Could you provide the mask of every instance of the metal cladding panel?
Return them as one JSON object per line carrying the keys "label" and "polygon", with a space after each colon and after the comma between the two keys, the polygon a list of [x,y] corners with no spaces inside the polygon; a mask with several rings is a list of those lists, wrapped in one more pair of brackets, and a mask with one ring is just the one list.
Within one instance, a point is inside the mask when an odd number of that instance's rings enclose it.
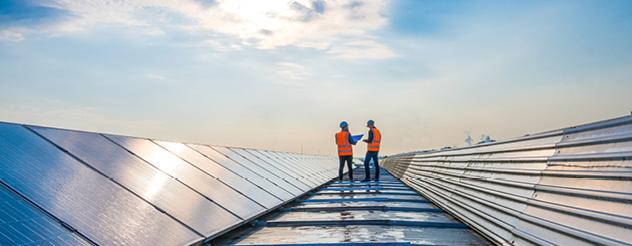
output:
{"label": "metal cladding panel", "polygon": [[[181,219],[186,224],[194,228],[205,236],[212,236],[235,224],[239,223],[241,219],[232,214],[223,207],[208,198],[208,196],[222,196],[219,192],[212,190],[216,187],[222,189],[227,189],[224,185],[207,175],[194,168],[190,165],[149,140],[136,138],[108,135],[107,137],[111,139],[158,169],[176,178],[184,184],[180,190],[174,192],[174,194],[181,193],[181,198],[174,197],[168,201],[179,205],[174,212],[179,212],[173,216]],[[166,180],[170,180],[170,177],[161,177],[155,176],[155,173],[137,173],[146,177],[151,177],[152,186],[148,186],[149,190],[158,193],[162,193],[160,189],[156,191],[154,187],[160,187]],[[233,208],[240,208],[247,213],[250,212],[239,204]]]}
{"label": "metal cladding panel", "polygon": [[226,188],[214,189],[212,192],[217,195],[211,198],[244,218],[249,218],[264,211],[266,207],[256,200],[267,199],[272,199],[269,197],[260,195],[263,191],[232,172],[222,167],[186,145],[181,143],[162,141],[153,141],[201,170],[213,178],[225,184]]}
{"label": "metal cladding panel", "polygon": [[246,168],[268,180],[281,188],[291,194],[291,196],[295,196],[299,195],[304,192],[297,188],[289,182],[278,176],[278,174],[271,172],[273,171],[268,170],[245,158],[232,150],[232,148],[217,146],[210,146],[215,150],[225,155],[229,158],[244,166]]}
{"label": "metal cladding panel", "polygon": [[237,222],[236,218],[226,212],[210,201],[168,175],[125,150],[99,134],[37,127],[32,127],[36,132],[83,161],[87,164],[123,186],[180,221],[206,236],[210,235],[228,226]]}
{"label": "metal cladding panel", "polygon": [[285,201],[290,194],[267,180],[247,169],[238,163],[213,149],[204,145],[188,144],[193,148],[216,162],[225,168],[234,172],[253,184],[259,187],[264,191],[273,196],[277,200],[264,200],[268,203],[264,204],[268,207],[272,206],[273,207],[279,205]]}
{"label": "metal cladding panel", "polygon": [[450,150],[400,154],[386,158],[381,164],[428,198],[470,225],[498,244],[537,245],[549,244],[562,245],[632,245],[632,152],[632,117],[628,116],[589,124],[536,134],[506,141]]}
{"label": "metal cladding panel", "polygon": [[35,204],[98,244],[111,245],[176,245],[201,240],[201,237],[158,210],[153,206],[84,164],[78,161],[27,129],[19,125],[0,123],[0,178],[5,184],[26,197]]}
{"label": "metal cladding panel", "polygon": [[243,149],[239,148],[231,148],[231,150],[270,172],[275,174],[284,180],[300,190],[302,193],[309,190],[313,188],[306,184],[302,182],[295,176],[290,175],[284,168],[277,163],[270,163],[258,157]]}
{"label": "metal cladding panel", "polygon": [[92,245],[90,243],[61,225],[60,223],[9,189],[0,183],[0,245],[66,245],[70,246],[79,245]]}

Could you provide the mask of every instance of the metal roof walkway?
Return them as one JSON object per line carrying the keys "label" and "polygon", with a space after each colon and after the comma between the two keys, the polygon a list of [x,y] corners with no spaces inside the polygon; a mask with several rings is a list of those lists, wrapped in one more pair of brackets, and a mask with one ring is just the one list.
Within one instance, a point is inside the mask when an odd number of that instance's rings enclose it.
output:
{"label": "metal roof walkway", "polygon": [[[380,182],[365,182],[333,181],[295,201],[246,226],[226,234],[211,242],[214,245],[368,245],[487,245],[488,242],[466,226],[443,211],[382,169]],[[364,177],[364,168],[355,168],[354,177]]]}

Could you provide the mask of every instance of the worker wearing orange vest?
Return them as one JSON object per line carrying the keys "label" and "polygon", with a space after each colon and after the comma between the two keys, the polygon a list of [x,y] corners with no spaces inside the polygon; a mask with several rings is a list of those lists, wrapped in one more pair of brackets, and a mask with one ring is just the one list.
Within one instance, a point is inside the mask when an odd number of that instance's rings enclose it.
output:
{"label": "worker wearing orange vest", "polygon": [[347,163],[349,176],[350,181],[353,181],[352,163],[353,155],[352,145],[356,144],[353,139],[348,129],[348,124],[346,121],[342,121],[340,124],[341,131],[335,134],[335,138],[338,151],[339,161],[339,180],[342,181],[343,177],[343,171],[345,162]]}
{"label": "worker wearing orange vest", "polygon": [[373,120],[369,120],[367,123],[367,127],[369,128],[368,139],[362,140],[367,143],[367,151],[364,162],[365,172],[365,178],[362,182],[370,182],[370,175],[369,164],[370,160],[373,160],[375,172],[375,181],[378,182],[379,180],[379,175],[378,156],[381,140],[381,135],[380,131],[376,128]]}

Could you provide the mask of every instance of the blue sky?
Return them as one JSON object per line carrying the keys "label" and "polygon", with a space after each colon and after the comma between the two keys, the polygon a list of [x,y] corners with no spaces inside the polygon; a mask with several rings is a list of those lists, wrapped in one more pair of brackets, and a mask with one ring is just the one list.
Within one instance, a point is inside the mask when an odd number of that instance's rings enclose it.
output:
{"label": "blue sky", "polygon": [[[150,1],[61,0],[25,1],[0,0],[0,115],[1,120],[203,143],[255,147],[326,154],[334,153],[333,135],[340,120],[349,120],[353,132],[365,131],[364,122],[373,118],[384,134],[384,153],[390,153],[447,146],[462,146],[468,133],[475,139],[484,134],[499,139],[629,114],[632,106],[632,1],[394,1],[383,0],[329,1],[314,0]],[[365,148],[360,145],[355,154],[360,156]]]}

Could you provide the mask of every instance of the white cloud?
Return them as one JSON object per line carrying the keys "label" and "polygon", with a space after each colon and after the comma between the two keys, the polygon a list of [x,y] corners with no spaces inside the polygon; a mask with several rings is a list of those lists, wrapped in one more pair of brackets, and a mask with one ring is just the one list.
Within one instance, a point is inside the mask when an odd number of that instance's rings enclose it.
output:
{"label": "white cloud", "polygon": [[333,46],[327,52],[339,58],[345,59],[356,60],[362,60],[366,59],[370,60],[385,59],[392,58],[398,56],[393,52],[391,51],[389,47],[383,44],[371,39],[367,39],[363,40],[357,40],[351,41],[337,45]]}
{"label": "white cloud", "polygon": [[0,40],[5,40],[17,42],[24,40],[24,38],[23,31],[11,29],[6,29],[8,30],[0,30]]}
{"label": "white cloud", "polygon": [[[369,37],[370,33],[385,26],[388,20],[379,13],[385,6],[385,0],[218,0],[212,4],[205,4],[199,1],[189,0],[123,0],[119,1],[101,0],[49,0],[41,4],[69,12],[71,16],[52,28],[52,32],[70,32],[87,31],[99,25],[108,25],[121,26],[139,29],[146,34],[159,34],[174,28],[204,37],[215,37],[219,34],[227,37],[231,44],[226,44],[216,40],[211,41],[211,46],[218,47],[223,51],[234,50],[234,47],[249,46],[261,49],[274,49],[287,46],[310,48],[324,51],[333,48],[329,53],[344,59],[379,59],[392,57],[393,53],[387,46]],[[348,47],[353,50],[348,52],[340,51]],[[344,43],[338,47],[333,47],[337,43]]]}
{"label": "white cloud", "polygon": [[288,80],[299,81],[305,80],[310,75],[307,71],[306,68],[298,64],[290,62],[280,62],[276,64],[278,68],[276,71],[283,78]]}

